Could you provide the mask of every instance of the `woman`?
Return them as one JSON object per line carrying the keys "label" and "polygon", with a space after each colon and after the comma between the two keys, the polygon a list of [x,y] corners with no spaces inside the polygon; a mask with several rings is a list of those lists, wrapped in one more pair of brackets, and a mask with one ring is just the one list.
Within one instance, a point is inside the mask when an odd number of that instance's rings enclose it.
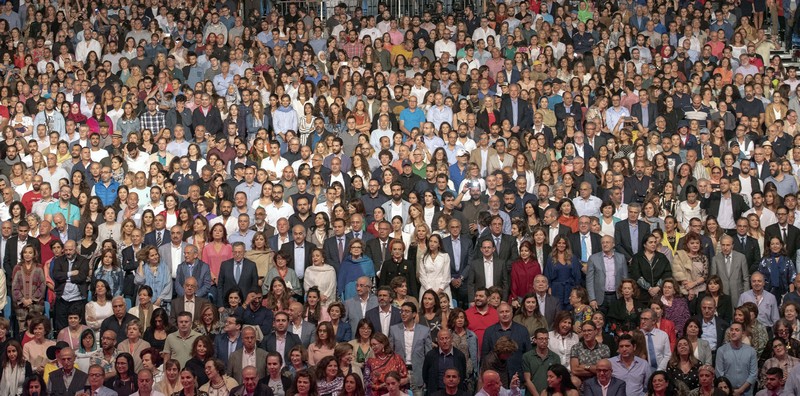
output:
{"label": "woman", "polygon": [[[383,263],[379,286],[390,286],[394,290],[396,289],[395,278],[401,278],[406,286],[402,296],[401,303],[407,298],[413,299],[413,301],[417,301],[416,297],[411,297],[417,294],[418,286],[418,276],[417,278],[416,260],[404,258],[407,250],[406,243],[398,239],[394,239],[389,242],[388,246],[391,256]],[[401,296],[397,295],[395,301],[397,301]],[[399,307],[399,303],[394,305]]]}
{"label": "woman", "polygon": [[342,371],[336,358],[333,355],[322,358],[316,368],[316,376],[318,387],[319,396],[335,396],[341,393],[344,383],[344,379]]}
{"label": "woman", "polygon": [[[428,237],[426,244],[427,249],[422,256],[421,264],[417,270],[417,274],[420,285],[420,290],[433,290],[438,293],[443,292],[451,297],[450,281],[452,278],[450,275],[450,259],[448,254],[441,251],[442,241],[442,237],[437,234],[433,234]],[[417,252],[417,258],[421,254]]]}
{"label": "woman", "polygon": [[355,353],[356,363],[363,365],[368,359],[375,356],[371,348],[371,343],[372,337],[375,332],[374,328],[371,322],[365,319],[361,319],[356,326],[356,337],[348,342],[353,346]]}
{"label": "woman", "polygon": [[670,359],[667,365],[666,372],[672,376],[675,380],[684,382],[688,389],[696,389],[699,385],[699,379],[698,372],[701,362],[696,358],[692,352],[692,343],[686,338],[681,336],[677,341]]}
{"label": "woman", "polygon": [[532,337],[536,329],[543,328],[548,328],[546,320],[541,313],[538,306],[538,300],[536,295],[534,292],[530,292],[521,299],[522,303],[517,313],[513,318],[513,321],[525,326]]}
{"label": "woman", "polygon": [[193,330],[203,335],[207,335],[214,338],[219,334],[224,333],[223,328],[224,324],[219,321],[218,311],[212,303],[206,301],[201,305],[199,317],[193,321]]}
{"label": "woman", "polygon": [[677,391],[676,386],[668,373],[662,370],[655,371],[649,379],[647,388],[648,390],[647,396],[664,396],[675,395]]}
{"label": "woman", "polygon": [[[165,395],[175,395],[180,393],[183,387],[181,379],[181,370],[180,363],[174,359],[170,359],[163,363],[163,370],[164,374],[162,379],[154,384],[153,389],[158,391]],[[193,384],[196,388],[196,385],[193,381]]]}
{"label": "woman", "polygon": [[407,388],[409,381],[408,372],[404,361],[399,355],[393,352],[387,336],[382,333],[378,332],[374,334],[370,343],[371,348],[374,353],[374,357],[367,359],[364,369],[364,377],[367,388],[368,395],[375,396],[386,394],[387,390],[385,380],[387,374],[393,370],[400,374],[400,386]]}
{"label": "woman", "polygon": [[608,315],[608,319],[612,333],[618,335],[630,330],[637,329],[639,324],[639,315],[645,307],[639,298],[639,289],[633,279],[623,279],[617,291],[620,298],[612,302],[609,307]]}
{"label": "woman", "polygon": [[366,394],[363,383],[362,379],[354,373],[350,373],[345,376],[343,390],[339,396],[365,396]]}
{"label": "woman", "polygon": [[55,346],[56,342],[46,338],[46,334],[50,334],[51,329],[49,320],[43,316],[36,316],[31,319],[29,329],[34,337],[22,347],[24,360],[30,363],[34,370],[38,373],[43,374],[44,366],[48,361],[46,354],[46,350],[51,346]]}
{"label": "woman", "polygon": [[200,387],[200,392],[206,392],[210,395],[221,396],[228,396],[231,390],[235,388],[238,384],[234,379],[225,374],[226,370],[225,363],[218,359],[208,359],[205,364],[204,372],[208,379],[208,382]]}
{"label": "woman", "polygon": [[547,259],[547,263],[545,267],[545,275],[550,281],[553,296],[559,299],[562,310],[571,310],[569,299],[570,291],[581,282],[581,265],[577,256],[573,255],[568,239],[563,235],[557,235],[554,241],[554,247],[550,255]]}
{"label": "woman", "polygon": [[107,281],[103,279],[98,279],[93,282],[92,295],[92,301],[86,304],[85,315],[85,319],[88,326],[95,331],[99,331],[102,321],[114,314],[113,313],[111,301],[112,297],[111,290]]}
{"label": "woman", "polygon": [[346,254],[344,259],[339,268],[337,276],[337,296],[344,300],[351,298],[357,295],[356,290],[357,279],[363,276],[371,277],[375,277],[375,271],[373,263],[369,257],[363,256],[364,250],[364,242],[360,239],[354,239],[349,242],[348,250],[349,254]]}
{"label": "woman", "polygon": [[271,268],[274,261],[274,253],[267,242],[267,238],[264,233],[258,232],[253,237],[251,244],[251,249],[245,253],[245,258],[254,262],[256,266],[259,278],[259,286],[263,286],[264,279]]}
{"label": "woman", "polygon": [[209,242],[202,250],[202,260],[208,264],[211,270],[212,282],[215,283],[219,274],[219,270],[222,262],[233,257],[232,248],[227,239],[227,232],[225,227],[222,223],[218,223],[211,227]]}
{"label": "woman", "polygon": [[138,379],[134,369],[134,360],[130,353],[126,352],[117,353],[114,366],[116,373],[113,377],[106,380],[104,386],[114,391],[119,395],[124,396],[128,396],[136,392],[138,388]]}
{"label": "woman", "polygon": [[302,371],[311,368],[308,364],[308,357],[307,350],[301,345],[296,345],[289,351],[289,362],[283,369],[283,375],[293,379],[296,378],[297,374]]}
{"label": "woman", "polygon": [[668,278],[663,280],[662,285],[662,295],[660,300],[664,306],[664,318],[673,322],[677,331],[677,336],[682,338],[684,325],[690,316],[688,302],[681,294],[674,279]]}
{"label": "woman", "polygon": [[693,302],[693,314],[698,315],[700,314],[702,300],[707,296],[712,297],[715,301],[716,311],[716,315],[726,321],[731,321],[733,318],[733,306],[731,296],[724,293],[722,282],[721,278],[717,275],[712,275],[708,278],[706,291],[700,294]]}
{"label": "woman", "polygon": [[353,346],[346,342],[339,342],[334,349],[334,357],[341,371],[344,376],[351,374],[351,373],[356,375],[363,380],[362,366],[354,362]]}
{"label": "woman", "polygon": [[12,281],[12,299],[13,300],[20,331],[23,332],[27,330],[26,319],[30,316],[41,315],[44,311],[44,307],[46,288],[46,282],[45,275],[39,262],[37,250],[33,245],[26,245],[23,249],[21,255],[21,259],[14,269]]}
{"label": "woman", "polygon": [[[705,363],[699,367],[698,371],[699,383],[699,387],[693,390],[688,394],[691,396],[725,396],[728,394],[715,386],[715,379],[716,373],[714,367]],[[727,379],[723,377],[721,378],[727,380]]]}
{"label": "woman", "polygon": [[[328,321],[330,320],[326,310],[322,305],[321,300],[321,294],[319,289],[315,287],[312,287],[306,290],[306,301],[303,306],[302,316],[304,320],[315,325],[321,322]],[[333,334],[335,335],[335,330]]]}
{"label": "woman", "polygon": [[427,326],[430,330],[430,336],[435,346],[438,332],[442,327],[442,317],[441,308],[439,301],[438,294],[429,288],[428,290],[424,291],[421,300],[421,309],[418,318],[418,323]]}
{"label": "woman", "polygon": [[[566,396],[579,396],[579,392],[571,379],[570,374],[567,368],[560,364],[552,364],[547,371],[547,388],[539,395],[544,396],[553,396],[557,395]],[[511,384],[512,387],[519,387],[519,378],[515,376],[515,380]]]}
{"label": "woman", "polygon": [[573,332],[573,323],[571,315],[568,311],[561,311],[557,313],[553,322],[552,330],[548,333],[549,339],[548,344],[548,348],[558,356],[562,365],[569,366],[570,362],[571,349],[575,345],[581,342],[580,337]]}
{"label": "woman", "polygon": [[129,309],[129,313],[139,319],[142,326],[143,331],[146,330],[146,325],[150,323],[150,319],[155,308],[152,302],[153,293],[152,288],[144,284],[137,293],[138,300],[137,305]]}
{"label": "woman", "polygon": [[[768,343],[768,335],[765,327],[756,320],[757,314],[757,308],[754,303],[746,303],[741,306],[736,308],[734,312],[734,322],[742,324],[743,330],[742,342],[753,347],[756,351],[757,355],[761,355]],[[729,342],[729,330],[726,330],[724,341]]]}
{"label": "woman", "polygon": [[134,283],[140,286],[145,285],[150,287],[156,299],[152,306],[156,307],[161,307],[164,305],[168,305],[172,298],[172,279],[170,269],[161,259],[157,249],[153,246],[143,246],[136,255],[139,262],[138,268],[134,274]]}
{"label": "woman", "polygon": [[65,342],[76,351],[81,344],[81,334],[89,328],[81,323],[81,317],[80,310],[76,307],[70,307],[72,308],[68,314],[67,320],[68,324],[67,327],[63,328],[58,334],[57,341],[61,342]]}
{"label": "woman", "polygon": [[151,347],[144,350],[139,353],[143,368],[151,371],[153,375],[153,382],[156,383],[160,382],[164,376],[162,365],[163,359],[160,354],[161,349]]}
{"label": "woman", "polygon": [[771,236],[768,241],[768,245],[769,249],[765,252],[757,270],[764,275],[764,290],[768,291],[776,296],[782,296],[787,293],[797,273],[794,261],[787,255],[784,244],[778,236]]}
{"label": "woman", "polygon": [[151,347],[150,344],[141,338],[143,326],[141,321],[135,318],[126,324],[126,339],[119,343],[117,347],[118,354],[124,352],[130,353],[134,361],[134,369],[137,373],[142,367],[141,352]]}
{"label": "woman", "polygon": [[172,392],[172,396],[209,396],[208,392],[203,392],[198,390],[198,380],[196,375],[192,371],[185,367],[180,373],[178,391],[173,393]]}
{"label": "woman", "polygon": [[521,243],[519,249],[519,258],[512,264],[511,273],[511,286],[509,296],[509,300],[511,304],[515,309],[521,307],[522,297],[528,294],[532,289],[534,278],[538,275],[542,274],[543,267],[534,255],[534,251],[532,243],[526,240]]}
{"label": "woman", "polygon": [[304,369],[297,372],[295,376],[294,383],[292,387],[286,395],[303,396],[319,396],[316,382],[309,370]]}
{"label": "woman", "polygon": [[206,335],[201,335],[194,340],[191,351],[192,358],[187,361],[184,369],[193,372],[198,382],[197,383],[202,386],[208,382],[208,377],[205,372],[205,366],[207,362],[214,359],[214,353],[215,351],[212,339]]}
{"label": "woman", "polygon": [[335,334],[332,325],[328,322],[322,322],[317,326],[316,333],[315,342],[310,345],[308,349],[309,357],[309,365],[315,365],[325,357],[332,356],[333,354],[336,343]]}
{"label": "woman", "polygon": [[776,366],[784,371],[783,379],[788,378],[789,374],[796,366],[800,365],[800,359],[789,354],[786,341],[777,337],[770,341],[769,345],[772,351],[772,357],[766,360],[761,367],[759,374],[759,383],[763,386],[765,383],[767,370]]}
{"label": "woman", "polygon": [[80,346],[76,350],[76,356],[75,361],[81,371],[88,372],[88,369],[93,362],[99,346],[96,342],[95,333],[92,329],[85,329],[80,336]]}
{"label": "woman", "polygon": [[[463,380],[469,385],[473,383],[474,379],[477,374],[478,367],[478,342],[477,335],[471,330],[469,330],[469,322],[465,310],[461,308],[454,308],[448,318],[447,328],[451,330],[452,342],[452,346],[458,349],[466,356],[467,378]],[[471,389],[468,385],[467,389]]]}
{"label": "woman", "polygon": [[117,252],[110,249],[106,249],[101,252],[98,268],[94,269],[94,279],[99,280],[104,280],[107,284],[109,288],[107,290],[111,296],[118,296],[122,294],[122,289],[124,276],[124,272],[121,268],[118,259]]}
{"label": "woman", "polygon": [[325,310],[329,303],[332,302],[336,295],[336,270],[330,265],[325,263],[323,251],[319,247],[312,250],[311,256],[312,266],[305,269],[304,280],[304,290],[310,290],[315,287],[320,295],[321,308]]}
{"label": "woman", "polygon": [[351,325],[342,321],[346,311],[344,304],[338,301],[335,301],[327,306],[327,311],[337,342],[348,342],[353,338]]}
{"label": "woman", "polygon": [[157,308],[152,313],[149,325],[144,333],[143,338],[146,341],[153,347],[162,350],[165,344],[167,335],[174,331],[174,330],[169,321],[168,313],[162,308]]}
{"label": "woman", "polygon": [[709,343],[701,338],[702,332],[702,325],[699,319],[695,318],[691,318],[686,323],[684,327],[684,337],[690,342],[693,355],[701,364],[712,364],[712,354]]}
{"label": "woman", "polygon": [[668,259],[664,254],[656,251],[660,244],[658,239],[655,235],[651,234],[644,237],[644,249],[632,257],[629,272],[630,278],[635,279],[638,285],[644,292],[640,299],[648,300],[658,295],[661,291],[663,280],[672,277],[672,269]]}
{"label": "woman", "polygon": [[31,364],[23,359],[22,347],[18,341],[11,340],[7,343],[5,352],[0,363],[2,366],[2,371],[0,371],[0,396],[14,396],[22,394],[23,386],[26,378],[33,374]]}

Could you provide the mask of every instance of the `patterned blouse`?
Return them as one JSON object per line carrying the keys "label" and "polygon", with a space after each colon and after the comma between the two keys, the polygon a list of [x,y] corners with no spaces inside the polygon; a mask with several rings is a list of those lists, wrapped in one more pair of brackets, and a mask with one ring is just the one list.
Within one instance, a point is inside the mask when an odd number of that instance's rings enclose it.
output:
{"label": "patterned blouse", "polygon": [[25,271],[22,265],[18,265],[13,273],[12,286],[12,299],[14,303],[21,307],[22,299],[27,298],[32,299],[34,304],[43,306],[46,289],[46,282],[44,273],[41,267],[35,264],[30,272]]}
{"label": "patterned blouse", "polygon": [[397,371],[403,379],[409,376],[406,365],[402,357],[397,354],[392,354],[384,359],[373,357],[367,359],[364,369],[364,380],[367,396],[376,396],[385,394],[387,391],[385,387],[385,375],[392,371]]}
{"label": "patterned blouse", "polygon": [[318,381],[318,394],[321,396],[338,396],[342,390],[344,381],[343,377],[340,376],[329,382],[325,380]]}

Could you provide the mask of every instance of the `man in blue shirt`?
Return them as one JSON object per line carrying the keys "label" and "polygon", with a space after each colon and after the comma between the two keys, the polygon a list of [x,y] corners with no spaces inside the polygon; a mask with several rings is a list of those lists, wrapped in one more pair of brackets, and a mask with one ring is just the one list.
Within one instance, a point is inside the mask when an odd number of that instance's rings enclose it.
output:
{"label": "man in blue shirt", "polygon": [[426,117],[424,113],[421,109],[417,108],[418,100],[415,96],[411,95],[408,99],[408,108],[402,110],[399,117],[400,129],[405,135],[409,136],[411,135],[410,131],[415,128],[419,128],[422,123],[426,121]]}

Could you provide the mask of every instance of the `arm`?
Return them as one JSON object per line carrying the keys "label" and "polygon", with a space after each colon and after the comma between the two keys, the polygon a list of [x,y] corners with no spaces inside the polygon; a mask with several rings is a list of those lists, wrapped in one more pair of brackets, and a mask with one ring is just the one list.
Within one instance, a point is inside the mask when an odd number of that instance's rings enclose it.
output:
{"label": "arm", "polygon": [[596,299],[596,293],[594,285],[595,278],[595,274],[596,270],[593,261],[590,257],[587,267],[586,282],[586,287],[590,304],[593,309],[598,309],[598,305]]}

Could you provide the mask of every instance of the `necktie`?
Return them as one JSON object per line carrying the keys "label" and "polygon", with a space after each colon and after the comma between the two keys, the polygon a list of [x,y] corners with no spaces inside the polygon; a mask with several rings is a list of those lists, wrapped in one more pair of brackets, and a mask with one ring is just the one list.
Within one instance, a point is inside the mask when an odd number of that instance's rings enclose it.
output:
{"label": "necktie", "polygon": [[236,283],[238,283],[241,275],[241,268],[242,266],[241,262],[237,262],[235,265],[235,270],[234,275]]}
{"label": "necktie", "polygon": [[782,228],[782,233],[783,239],[782,237],[784,244],[787,240],[787,230],[786,228]]}
{"label": "necktie", "polygon": [[498,252],[500,248],[500,244],[501,238],[499,237],[495,237],[495,247]]}
{"label": "necktie", "polygon": [[654,370],[658,368],[658,363],[656,358],[656,354],[653,340],[651,331],[646,334],[647,338],[648,355],[651,366]]}
{"label": "necktie", "polygon": [[745,247],[746,243],[746,238],[747,237],[744,236],[740,237],[741,244],[743,248]]}
{"label": "necktie", "polygon": [[360,236],[360,232],[355,232],[354,235],[355,239],[361,239]]}
{"label": "necktie", "polygon": [[587,236],[583,235],[581,239],[582,260],[584,262],[588,261]]}
{"label": "necktie", "polygon": [[343,260],[344,252],[344,242],[342,237],[338,238],[338,248],[339,260],[340,264]]}
{"label": "necktie", "polygon": [[381,251],[382,257],[382,261],[384,261],[386,260],[387,242],[382,242],[382,253]]}
{"label": "necktie", "polygon": [[156,240],[156,247],[160,247],[162,242],[162,231],[157,231]]}

